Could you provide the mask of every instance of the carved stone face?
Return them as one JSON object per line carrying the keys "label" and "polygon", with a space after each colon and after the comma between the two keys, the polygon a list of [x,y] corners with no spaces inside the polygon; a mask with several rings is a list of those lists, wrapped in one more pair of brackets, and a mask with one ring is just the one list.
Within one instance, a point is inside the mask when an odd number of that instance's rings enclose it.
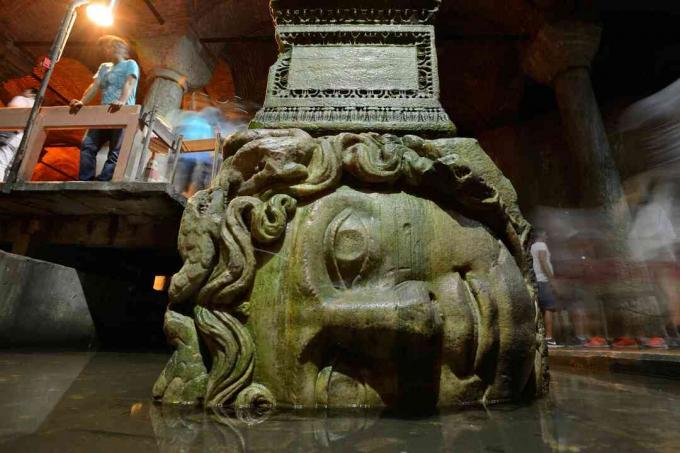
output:
{"label": "carved stone face", "polygon": [[343,186],[335,192],[298,208],[279,249],[259,250],[259,266],[250,299],[248,328],[252,334],[256,350],[254,381],[267,386],[280,405],[325,406],[390,405],[449,406],[472,401],[494,401],[517,397],[526,387],[533,370],[536,336],[536,311],[518,266],[502,242],[495,238],[483,224],[445,210],[433,202],[404,193],[363,193]]}

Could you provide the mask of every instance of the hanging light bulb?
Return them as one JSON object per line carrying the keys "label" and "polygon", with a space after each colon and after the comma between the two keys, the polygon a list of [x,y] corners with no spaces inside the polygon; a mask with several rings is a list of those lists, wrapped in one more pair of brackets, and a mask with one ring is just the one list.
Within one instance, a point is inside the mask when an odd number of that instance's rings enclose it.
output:
{"label": "hanging light bulb", "polygon": [[96,24],[100,26],[107,27],[113,24],[113,1],[111,4],[107,5],[100,3],[96,3],[90,4],[87,8],[87,14],[90,19]]}

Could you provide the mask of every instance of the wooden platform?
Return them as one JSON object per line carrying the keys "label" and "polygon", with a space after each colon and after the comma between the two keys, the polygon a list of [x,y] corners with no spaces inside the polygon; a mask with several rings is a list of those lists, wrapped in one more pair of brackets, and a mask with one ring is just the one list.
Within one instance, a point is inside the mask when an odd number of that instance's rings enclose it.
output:
{"label": "wooden platform", "polygon": [[550,366],[563,366],[586,369],[653,376],[680,379],[680,349],[591,349],[563,347],[549,350],[549,360]]}
{"label": "wooden platform", "polygon": [[[26,150],[17,173],[17,181],[24,182],[30,181],[35,167],[38,162],[49,131],[56,130],[77,130],[94,128],[101,129],[122,129],[123,137],[116,168],[113,175],[113,181],[123,181],[128,180],[125,176],[133,156],[133,146],[135,138],[139,131],[141,105],[123,106],[119,111],[110,112],[108,106],[104,105],[97,106],[85,106],[78,113],[72,114],[68,106],[48,107],[41,108],[34,122],[31,134],[27,138]],[[9,108],[0,109],[0,130],[24,130],[31,109]]]}
{"label": "wooden platform", "polygon": [[35,182],[14,184],[10,193],[2,193],[3,184],[0,184],[0,216],[33,215],[43,216],[56,215],[144,215],[164,217],[174,217],[182,212],[186,202],[184,197],[175,193],[169,183],[125,182]]}
{"label": "wooden platform", "polygon": [[169,183],[123,182],[37,182],[13,184],[9,193],[2,192],[4,184],[0,184],[0,244],[7,250],[17,254],[30,256],[31,250],[48,245],[143,249],[154,249],[175,252],[179,225],[186,202],[185,198],[175,192]]}

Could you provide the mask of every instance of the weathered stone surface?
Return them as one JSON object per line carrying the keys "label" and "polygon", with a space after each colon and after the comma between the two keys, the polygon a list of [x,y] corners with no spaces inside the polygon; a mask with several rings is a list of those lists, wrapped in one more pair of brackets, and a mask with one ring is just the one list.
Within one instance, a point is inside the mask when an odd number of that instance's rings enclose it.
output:
{"label": "weathered stone surface", "polygon": [[250,127],[273,128],[301,128],[315,135],[331,132],[387,132],[447,136],[456,130],[439,102],[439,78],[432,20],[441,2],[428,0],[389,2],[374,0],[366,2],[330,2],[319,6],[316,2],[271,1],[280,51],[278,59],[270,71],[265,103]]}
{"label": "weathered stone surface", "polygon": [[417,90],[418,71],[415,48],[406,46],[395,46],[391,47],[369,46],[354,47],[350,46],[339,46],[317,47],[301,46],[293,49],[290,65],[289,86],[292,90],[308,89],[377,90],[383,89],[396,90]]}
{"label": "weathered stone surface", "polygon": [[184,94],[189,90],[204,86],[210,81],[214,64],[211,58],[207,54],[194,32],[186,30],[184,32],[142,39],[137,42],[142,67],[148,75],[148,89],[144,98],[144,107],[148,112],[156,105],[158,116],[165,117],[171,112],[181,108]]}
{"label": "weathered stone surface", "polygon": [[154,386],[153,391],[154,397],[161,398],[165,404],[178,404],[190,402],[196,404],[201,402],[205,394],[208,376],[200,354],[198,338],[194,324],[193,319],[172,311],[166,311],[165,324],[169,343],[177,349]]}
{"label": "weathered stone surface", "polygon": [[170,69],[186,77],[189,87],[200,87],[209,82],[212,74],[213,61],[202,46],[198,38],[194,32],[189,30],[141,39],[136,42],[141,65],[145,72],[151,73],[159,68]]}
{"label": "weathered stone surface", "polygon": [[[226,142],[227,155],[216,186],[191,198],[180,228],[179,248],[185,264],[172,280],[170,313],[195,309],[194,323],[212,358],[204,404],[275,405],[311,407],[382,406],[415,408],[505,401],[542,393],[546,384],[543,341],[527,251],[530,228],[518,209],[514,189],[473,139],[424,140],[420,137],[348,133],[316,139],[301,130],[259,130],[237,133]],[[166,322],[168,338],[177,338],[177,326]],[[254,392],[242,394],[251,383],[265,387]],[[166,393],[156,392],[156,399],[166,399]],[[162,375],[158,389],[168,381]]]}
{"label": "weathered stone surface", "polygon": [[442,0],[336,0],[324,1],[322,5],[316,0],[271,0],[270,2],[275,22],[279,25],[289,23],[375,23],[379,22],[399,24],[404,23],[426,23],[431,21],[441,5]]}
{"label": "weathered stone surface", "polygon": [[95,337],[94,326],[77,273],[75,269],[7,253],[0,251],[0,347],[26,347],[30,346],[51,347],[88,347],[93,344]]}
{"label": "weathered stone surface", "polygon": [[151,110],[155,105],[159,116],[165,117],[170,113],[177,110],[181,107],[184,95],[188,88],[187,78],[182,75],[167,69],[154,71],[151,75],[151,83],[144,99],[144,103],[145,109]]}
{"label": "weathered stone surface", "polygon": [[538,81],[548,85],[552,84],[557,76],[571,69],[580,68],[589,69],[593,58],[600,47],[601,28],[594,24],[582,22],[560,22],[555,24],[548,24],[543,27],[529,47],[525,57],[525,69],[529,75]]}
{"label": "weathered stone surface", "polygon": [[[420,0],[316,3],[305,0],[271,1],[282,53],[271,71],[265,105],[247,131],[230,136],[225,145],[225,160],[214,187],[196,194],[188,203],[180,229],[178,246],[185,265],[172,279],[168,320],[191,312],[210,367],[203,404],[271,409],[275,405],[310,408],[363,407],[395,407],[409,410],[508,401],[542,394],[547,388],[546,352],[528,250],[530,227],[519,210],[515,190],[474,139],[460,138],[425,139],[415,135],[398,136],[384,133],[414,131],[420,134],[452,136],[454,128],[440,105],[432,18],[441,1]],[[154,393],[155,399],[176,403],[176,394],[164,391],[168,378],[161,375]],[[180,326],[166,321],[166,333],[171,340],[181,336]],[[176,353],[168,367],[175,370],[185,361]],[[313,138],[329,131],[344,133]]]}

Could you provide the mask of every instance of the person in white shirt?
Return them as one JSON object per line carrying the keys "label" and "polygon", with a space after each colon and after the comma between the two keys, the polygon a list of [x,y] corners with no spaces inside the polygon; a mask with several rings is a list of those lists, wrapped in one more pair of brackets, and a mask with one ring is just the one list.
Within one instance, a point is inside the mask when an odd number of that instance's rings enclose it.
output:
{"label": "person in white shirt", "polygon": [[553,324],[552,313],[558,310],[557,302],[553,293],[550,281],[554,276],[550,252],[546,243],[547,237],[547,233],[543,230],[536,230],[535,235],[536,239],[530,249],[533,261],[533,268],[538,284],[538,292],[539,306],[542,312],[544,319],[546,334],[546,341],[549,346],[557,346],[553,336]]}
{"label": "person in white shirt", "polygon": [[[0,132],[0,182],[4,182],[8,171],[12,164],[15,155],[23,137],[23,132],[19,131],[12,131],[8,132]],[[11,108],[32,108],[34,104],[38,92],[37,89],[31,88],[23,91],[22,94],[13,98],[7,106]]]}

